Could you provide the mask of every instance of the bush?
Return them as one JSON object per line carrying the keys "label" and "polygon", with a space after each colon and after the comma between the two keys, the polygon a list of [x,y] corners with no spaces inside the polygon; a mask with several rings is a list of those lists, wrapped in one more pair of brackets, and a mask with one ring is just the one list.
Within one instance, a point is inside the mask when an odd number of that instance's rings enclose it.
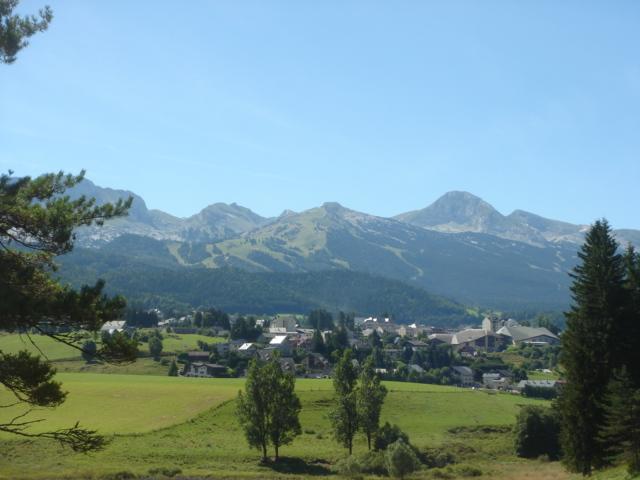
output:
{"label": "bush", "polygon": [[371,451],[361,455],[352,455],[338,462],[336,468],[339,474],[351,478],[359,478],[364,474],[371,474],[381,476],[386,475],[388,471],[387,462],[384,452],[380,451]]}
{"label": "bush", "polygon": [[148,471],[149,475],[157,476],[159,475],[167,477],[173,477],[181,473],[182,472],[180,468],[174,468],[161,467],[157,468],[153,468]]}
{"label": "bush", "polygon": [[433,448],[434,449],[429,449],[423,452],[419,453],[419,457],[422,463],[429,468],[441,468],[456,462],[456,458],[454,454],[449,451],[441,450],[443,449]]}
{"label": "bush", "polygon": [[465,465],[457,468],[457,472],[459,476],[466,477],[475,477],[480,476],[482,475],[482,471],[480,469],[473,467]]}
{"label": "bush", "polygon": [[92,340],[88,340],[83,343],[82,348],[82,358],[87,362],[92,362],[97,352],[97,347],[96,343]]}
{"label": "bush", "polygon": [[346,458],[339,461],[336,465],[336,469],[338,473],[342,476],[350,478],[362,478],[362,467],[357,456],[351,455]]}
{"label": "bush", "polygon": [[409,444],[409,436],[401,430],[397,425],[392,425],[386,422],[383,426],[379,428],[375,438],[374,445],[374,450],[384,450],[391,444],[399,440],[403,440],[405,444]]}
{"label": "bush", "polygon": [[156,360],[160,358],[161,353],[163,349],[163,343],[161,339],[155,336],[149,339],[149,351],[152,356]]}
{"label": "bush", "polygon": [[388,474],[393,477],[403,479],[406,475],[411,473],[418,469],[419,463],[415,453],[411,447],[401,439],[388,446],[386,453],[387,467]]}
{"label": "bush", "polygon": [[536,458],[542,455],[548,455],[550,459],[557,460],[560,456],[560,445],[559,441],[560,425],[559,419],[557,414],[553,409],[539,406],[523,406],[517,416],[515,428],[515,451],[518,456],[528,458]]}

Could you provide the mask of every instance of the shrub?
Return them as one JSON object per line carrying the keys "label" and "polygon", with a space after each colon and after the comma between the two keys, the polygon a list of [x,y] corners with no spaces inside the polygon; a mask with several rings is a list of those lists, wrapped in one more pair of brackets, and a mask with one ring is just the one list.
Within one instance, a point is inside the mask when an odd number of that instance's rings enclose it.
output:
{"label": "shrub", "polygon": [[384,452],[380,451],[371,451],[361,455],[352,455],[338,462],[336,468],[339,474],[345,476],[352,478],[360,478],[364,474],[372,474],[380,476],[386,475],[388,471],[387,462]]}
{"label": "shrub", "polygon": [[481,476],[483,472],[479,469],[474,467],[464,465],[457,468],[457,472],[459,476],[466,477],[474,477]]}
{"label": "shrub", "polygon": [[446,450],[435,448],[431,448],[433,449],[428,449],[423,452],[419,453],[419,457],[422,463],[426,465],[429,468],[441,468],[456,462],[456,456],[451,452]]}
{"label": "shrub", "polygon": [[148,470],[149,475],[157,476],[159,475],[167,477],[174,477],[182,472],[180,468],[175,468],[159,467],[157,468],[153,468]]}
{"label": "shrub", "polygon": [[87,362],[92,362],[97,352],[97,346],[94,340],[88,340],[83,343],[82,348],[82,358]]}
{"label": "shrub", "polygon": [[388,446],[386,451],[387,469],[389,475],[398,478],[403,479],[406,475],[411,473],[418,469],[419,463],[414,451],[410,446],[401,439]]}
{"label": "shrub", "polygon": [[374,443],[374,450],[384,450],[391,444],[399,440],[403,440],[405,444],[409,444],[409,436],[401,430],[397,425],[392,425],[385,421],[385,424],[377,431]]}
{"label": "shrub", "polygon": [[515,451],[518,456],[528,458],[534,458],[544,455],[548,455],[550,459],[557,460],[560,455],[560,446],[559,442],[560,424],[557,413],[553,409],[539,406],[523,406],[517,416],[515,428]]}
{"label": "shrub", "polygon": [[339,461],[336,465],[336,469],[339,474],[346,477],[351,478],[362,478],[362,467],[357,456],[351,455],[346,458]]}
{"label": "shrub", "polygon": [[149,351],[153,358],[157,360],[160,358],[161,353],[163,349],[163,344],[161,339],[155,336],[149,339]]}

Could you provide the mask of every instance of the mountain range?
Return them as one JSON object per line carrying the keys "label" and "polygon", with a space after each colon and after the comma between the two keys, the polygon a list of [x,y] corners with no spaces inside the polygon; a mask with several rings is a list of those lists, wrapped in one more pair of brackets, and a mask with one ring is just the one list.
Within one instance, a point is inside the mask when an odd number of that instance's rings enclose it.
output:
{"label": "mountain range", "polygon": [[[86,180],[69,192],[72,197],[83,195],[94,197],[101,203],[132,195],[134,199],[129,217],[108,221],[104,226],[78,229],[77,236],[79,247],[134,258],[139,262],[171,269],[195,268],[199,271],[236,269],[256,273],[299,273],[344,270],[397,280],[469,305],[499,309],[563,309],[569,304],[570,269],[575,265],[577,252],[587,227],[549,219],[520,210],[505,216],[481,199],[467,192],[448,192],[426,208],[386,218],[350,210],[337,203],[329,203],[301,212],[286,211],[278,217],[265,218],[238,204],[215,203],[189,218],[178,218],[158,210],[149,210],[142,198],[130,192],[99,187]],[[640,244],[640,230],[615,230],[620,243]]]}

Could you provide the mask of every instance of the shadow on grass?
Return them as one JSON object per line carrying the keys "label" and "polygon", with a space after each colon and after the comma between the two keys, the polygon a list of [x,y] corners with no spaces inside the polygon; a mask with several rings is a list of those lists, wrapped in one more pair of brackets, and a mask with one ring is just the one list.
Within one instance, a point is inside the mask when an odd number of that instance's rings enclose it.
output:
{"label": "shadow on grass", "polygon": [[332,473],[326,461],[320,459],[309,462],[307,462],[300,458],[284,457],[280,457],[277,462],[271,460],[261,464],[279,473],[294,474],[299,474],[315,476],[324,476]]}

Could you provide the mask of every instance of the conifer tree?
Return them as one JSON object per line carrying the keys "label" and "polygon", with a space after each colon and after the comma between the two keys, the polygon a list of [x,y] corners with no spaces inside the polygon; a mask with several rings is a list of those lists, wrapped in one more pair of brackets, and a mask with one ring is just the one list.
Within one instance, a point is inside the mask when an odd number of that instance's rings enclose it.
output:
{"label": "conifer tree", "polygon": [[562,351],[561,362],[564,368],[567,383],[558,401],[562,422],[562,444],[565,463],[570,470],[589,475],[593,469],[604,465],[604,451],[602,443],[598,439],[598,433],[604,422],[604,413],[602,403],[612,371],[621,360],[616,354],[616,340],[619,336],[626,299],[624,263],[606,220],[596,221],[585,237],[585,242],[578,254],[580,262],[571,275],[575,279],[571,288],[573,304],[567,315],[567,327],[562,336]]}
{"label": "conifer tree", "polygon": [[622,363],[626,368],[635,388],[640,388],[640,345],[640,254],[630,245],[626,251],[624,256],[624,260],[626,271],[626,281],[625,286],[629,296],[625,315],[624,334],[621,338],[621,343],[620,347],[623,351],[623,356]]}
{"label": "conifer tree", "polygon": [[626,368],[622,368],[614,377],[609,384],[606,398],[605,417],[606,421],[600,432],[600,439],[605,446],[607,458],[611,460],[621,458],[627,463],[628,472],[633,475],[640,473],[640,389],[634,387],[633,382]]}
{"label": "conifer tree", "polygon": [[335,393],[335,406],[330,415],[335,438],[348,450],[350,455],[352,454],[353,440],[358,428],[358,418],[356,393],[357,371],[353,364],[352,353],[351,349],[346,349],[337,363],[335,368],[333,382]]}
{"label": "conifer tree", "polygon": [[371,443],[373,435],[378,431],[381,411],[387,392],[386,388],[381,384],[379,376],[375,373],[373,356],[369,356],[365,362],[359,376],[359,384],[356,391],[359,425],[367,439],[368,449],[371,450]]}

